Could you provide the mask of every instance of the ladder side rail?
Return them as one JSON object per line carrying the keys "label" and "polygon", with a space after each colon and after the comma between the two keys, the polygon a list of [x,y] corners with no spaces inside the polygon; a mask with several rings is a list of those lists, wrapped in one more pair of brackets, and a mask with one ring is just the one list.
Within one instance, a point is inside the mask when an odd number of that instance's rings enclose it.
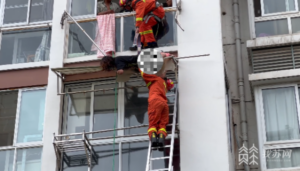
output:
{"label": "ladder side rail", "polygon": [[175,133],[176,121],[177,109],[178,93],[178,86],[177,84],[175,96],[175,101],[173,115],[173,121],[172,125],[173,123],[172,130],[171,141],[170,154],[168,170],[171,171],[172,169],[173,156],[174,150]]}

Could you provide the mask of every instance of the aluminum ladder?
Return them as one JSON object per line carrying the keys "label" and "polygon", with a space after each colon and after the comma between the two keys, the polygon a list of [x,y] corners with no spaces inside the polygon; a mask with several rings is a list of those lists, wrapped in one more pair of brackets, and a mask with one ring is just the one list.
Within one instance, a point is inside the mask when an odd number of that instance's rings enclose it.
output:
{"label": "aluminum ladder", "polygon": [[[174,148],[175,134],[176,121],[177,109],[178,91],[178,87],[177,85],[175,92],[175,99],[174,106],[172,123],[171,122],[172,127],[171,134],[170,133],[171,138],[170,141],[171,139],[170,145],[166,145],[163,147],[161,148],[170,148],[170,156],[154,158],[152,158],[152,151],[155,149],[159,149],[156,147],[151,147],[151,143],[149,140],[148,154],[147,156],[146,171],[173,171],[173,165],[172,167],[173,159]],[[152,161],[159,160],[163,160],[165,159],[169,159],[169,161],[168,168],[157,169],[151,170],[152,165]],[[171,116],[172,116],[172,115],[168,115]]]}

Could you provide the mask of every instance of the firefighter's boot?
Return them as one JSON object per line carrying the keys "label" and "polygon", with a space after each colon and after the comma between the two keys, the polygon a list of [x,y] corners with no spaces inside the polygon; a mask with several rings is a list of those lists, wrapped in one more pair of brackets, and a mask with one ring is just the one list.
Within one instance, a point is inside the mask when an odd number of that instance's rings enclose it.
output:
{"label": "firefighter's boot", "polygon": [[150,139],[152,147],[158,147],[158,141],[156,132],[152,132],[151,134],[151,138]]}
{"label": "firefighter's boot", "polygon": [[158,151],[164,151],[165,141],[165,137],[163,133],[160,133],[158,136],[158,147],[162,147],[158,149],[160,150]]}

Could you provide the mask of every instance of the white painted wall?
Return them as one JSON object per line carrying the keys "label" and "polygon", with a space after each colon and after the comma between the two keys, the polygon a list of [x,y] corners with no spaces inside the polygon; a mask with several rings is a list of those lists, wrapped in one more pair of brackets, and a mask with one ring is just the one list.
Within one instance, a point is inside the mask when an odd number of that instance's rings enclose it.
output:
{"label": "white painted wall", "polygon": [[65,33],[64,29],[61,29],[60,21],[63,13],[67,6],[67,0],[54,0],[54,6],[52,32],[51,44],[50,59],[48,80],[48,84],[46,94],[45,120],[44,129],[44,142],[42,160],[42,171],[56,171],[56,158],[54,149],[53,144],[53,133],[57,134],[59,133],[60,123],[61,97],[57,93],[57,78],[55,74],[51,70],[51,68],[56,68],[63,67],[64,42],[65,37]]}
{"label": "white painted wall", "polygon": [[179,18],[181,24],[185,31],[178,31],[178,48],[179,56],[183,56],[203,54],[210,54],[210,56],[206,57],[181,60],[179,66],[179,90],[180,94],[179,105],[180,118],[179,121],[180,125],[181,161],[181,170],[186,171],[220,171],[230,171],[229,160],[227,125],[225,99],[225,82],[222,40],[222,34],[220,0],[182,0],[182,12]]}

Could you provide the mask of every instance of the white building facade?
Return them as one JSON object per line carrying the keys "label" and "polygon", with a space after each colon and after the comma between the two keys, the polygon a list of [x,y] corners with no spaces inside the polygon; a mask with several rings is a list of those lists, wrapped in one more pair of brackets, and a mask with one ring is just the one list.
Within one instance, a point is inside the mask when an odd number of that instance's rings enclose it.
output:
{"label": "white building facade", "polygon": [[[235,171],[239,170],[264,171],[300,170],[299,155],[300,140],[299,125],[299,78],[299,59],[300,2],[296,0],[249,0],[245,1],[235,0],[214,1],[208,0],[181,0],[181,10],[178,19],[184,31],[179,28],[174,19],[177,8],[173,0],[173,7],[165,8],[169,31],[162,39],[158,40],[159,49],[181,57],[208,54],[209,56],[179,60],[177,83],[174,90],[169,93],[168,103],[172,114],[176,103],[178,116],[173,159],[173,170],[194,171],[198,170],[213,171]],[[95,39],[97,28],[96,14],[97,10],[97,0],[82,1],[78,0],[0,0],[1,7],[0,91],[0,171],[98,171],[102,170],[129,171],[138,171],[145,170],[148,150],[148,135],[141,135],[147,132],[147,127],[116,131],[116,135],[123,138],[113,139],[113,132],[93,133],[95,131],[148,124],[147,105],[148,91],[146,87],[114,90],[119,87],[131,87],[143,84],[143,80],[134,76],[126,83],[116,83],[116,72],[100,72],[84,74],[69,75],[60,79],[51,69],[60,68],[93,67],[100,65],[96,52],[91,50],[92,43],[71,19],[62,20],[63,11],[68,11],[91,37]],[[133,41],[135,20],[133,12],[127,15],[118,12],[115,19],[116,29],[116,56],[136,54],[128,50]],[[53,144],[54,136],[65,135],[61,142],[80,138],[84,131],[95,152],[91,161],[93,167],[88,167],[88,159],[84,151],[75,150],[67,153],[57,154]],[[169,159],[152,161],[152,170],[164,168],[168,165]],[[170,151],[154,151],[153,157],[166,157],[170,155]],[[179,94],[178,103],[173,96],[177,88]],[[169,77],[176,79],[176,75],[170,71]],[[86,93],[71,94],[77,91],[85,91]],[[110,89],[105,91],[94,91],[100,89]],[[58,96],[58,92],[66,93]],[[242,146],[247,150],[241,151]]]}

